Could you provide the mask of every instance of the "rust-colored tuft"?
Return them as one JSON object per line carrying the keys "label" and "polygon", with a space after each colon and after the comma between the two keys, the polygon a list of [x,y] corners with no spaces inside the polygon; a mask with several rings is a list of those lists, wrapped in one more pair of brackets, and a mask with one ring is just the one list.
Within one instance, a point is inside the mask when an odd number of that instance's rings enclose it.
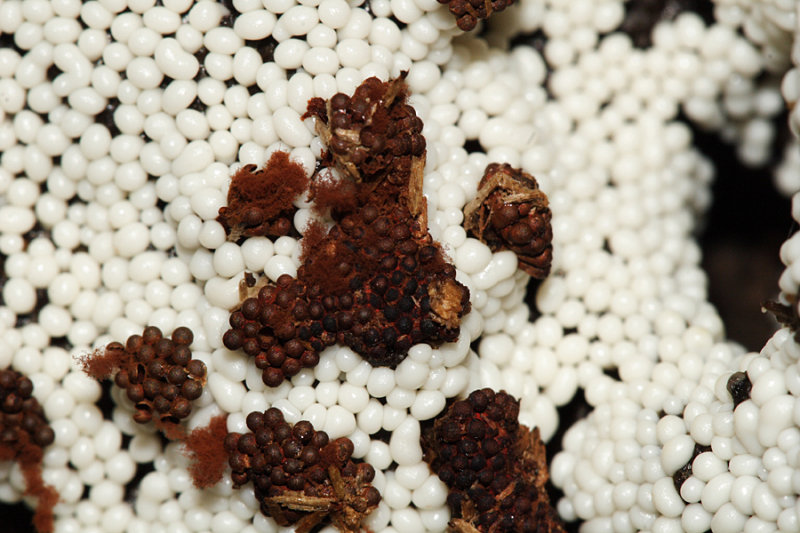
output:
{"label": "rust-colored tuft", "polygon": [[407,88],[402,77],[385,83],[372,77],[359,86],[352,97],[339,93],[327,101],[311,99],[307,115],[317,118],[317,130],[331,152],[325,158],[336,167],[340,181],[317,177],[310,188],[319,213],[329,215],[334,223],[330,230],[317,221],[310,224],[303,239],[302,263],[295,279],[285,274],[274,284],[262,285],[251,279],[240,306],[230,315],[230,328],[222,338],[227,349],[242,350],[254,358],[266,385],[274,386],[319,362],[319,352],[336,342],[350,347],[373,365],[396,366],[405,356],[412,345],[423,342],[434,345],[458,339],[461,317],[470,311],[468,289],[455,280],[455,268],[446,262],[441,249],[427,231],[426,209],[421,187],[425,156],[425,141],[421,135],[422,123],[406,100]]}
{"label": "rust-colored tuft", "polygon": [[229,240],[238,241],[241,237],[264,236],[275,238],[289,234],[293,228],[292,220],[296,210],[293,203],[298,196],[308,188],[309,181],[302,165],[290,160],[288,152],[276,151],[272,155],[264,168],[259,169],[254,165],[246,165],[234,174],[228,191],[227,206],[221,208],[217,219],[225,228]]}
{"label": "rust-colored tuft", "polygon": [[538,188],[538,184],[532,176],[507,164],[489,164],[479,184],[477,196],[464,207],[464,227],[472,235],[483,242],[494,251],[511,250],[517,254],[520,268],[535,278],[542,279],[549,275],[552,259],[552,238],[551,215],[546,195]]}
{"label": "rust-colored tuft", "polygon": [[263,514],[273,517],[281,526],[295,525],[296,532],[307,532],[326,519],[331,521],[340,531],[351,532],[363,531],[361,524],[365,516],[376,508],[381,498],[379,492],[370,484],[375,474],[372,465],[351,460],[354,445],[348,438],[341,438],[330,441],[325,431],[316,431],[309,421],[301,421],[293,426],[286,422],[280,410],[271,408],[262,413],[253,411],[247,417],[248,434],[230,433],[225,439],[225,447],[228,453],[235,488],[252,481]]}
{"label": "rust-colored tuft", "polygon": [[191,463],[188,469],[193,481],[194,486],[199,489],[207,488],[216,484],[222,479],[225,469],[228,456],[224,446],[224,441],[227,434],[227,415],[219,415],[212,418],[208,426],[195,429],[184,438],[184,453],[190,458]]}
{"label": "rust-colored tuft", "polygon": [[563,526],[551,505],[545,487],[548,476],[545,449],[537,428],[531,431],[518,423],[519,402],[503,391],[496,393],[489,388],[472,392],[467,399],[455,402],[434,421],[433,428],[425,433],[422,440],[426,459],[440,478],[450,489],[447,500],[452,516],[449,531],[498,533],[505,532],[534,531],[545,533],[563,533]]}
{"label": "rust-colored tuft", "polygon": [[31,380],[22,374],[10,369],[0,371],[0,461],[14,460],[20,465],[26,485],[25,494],[37,498],[37,505],[33,519],[34,528],[40,533],[51,533],[54,527],[53,508],[60,498],[53,487],[45,484],[42,478],[42,465],[43,449],[54,442],[55,435],[47,421],[42,407],[32,395],[33,387]]}
{"label": "rust-colored tuft", "polygon": [[91,377],[97,380],[103,380],[108,379],[119,370],[124,359],[124,353],[119,351],[103,349],[96,349],[93,353],[79,357],[83,371]]}

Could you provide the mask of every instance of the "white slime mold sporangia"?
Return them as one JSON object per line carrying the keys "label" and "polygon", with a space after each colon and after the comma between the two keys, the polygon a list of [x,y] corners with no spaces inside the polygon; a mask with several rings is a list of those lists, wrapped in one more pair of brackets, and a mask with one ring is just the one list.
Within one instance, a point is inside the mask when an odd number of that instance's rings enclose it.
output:
{"label": "white slime mold sporangia", "polygon": [[[715,0],[711,24],[690,11],[654,26],[651,46],[638,49],[619,27],[635,0],[522,0],[485,22],[485,32],[462,34],[446,7],[432,0],[235,0],[227,6],[210,0],[2,0],[0,8],[0,248],[4,267],[0,316],[0,365],[28,374],[56,434],[45,454],[43,476],[60,494],[55,527],[58,532],[272,532],[278,526],[260,513],[251,487],[233,490],[229,477],[206,491],[193,488],[179,444],[163,445],[154,428],[131,423],[129,402],[115,388],[113,418],[106,421],[96,404],[102,388],[83,373],[75,357],[154,325],[166,332],[185,325],[194,331],[193,353],[207,365],[210,381],[189,420],[189,428],[204,426],[215,413],[228,412],[228,431],[244,431],[247,413],[277,406],[291,423],[305,418],[334,437],[350,436],[357,457],[372,462],[383,501],[365,524],[374,531],[443,531],[447,524],[446,488],[421,460],[420,423],[440,413],[447,400],[487,385],[521,398],[520,421],[551,439],[559,425],[558,410],[582,390],[593,412],[570,427],[550,465],[553,483],[565,493],[557,508],[564,520],[582,520],[584,531],[797,531],[800,527],[800,347],[788,328],[781,328],[756,355],[725,339],[722,321],[709,302],[694,231],[709,202],[713,166],[696,148],[679,114],[733,143],[743,164],[764,164],[775,138],[773,117],[788,109],[790,130],[800,131],[800,9],[790,0]],[[228,351],[221,341],[244,271],[263,272],[270,279],[297,272],[301,248],[294,238],[251,237],[239,245],[227,241],[218,217],[233,173],[246,164],[263,165],[276,150],[287,151],[311,176],[323,147],[310,119],[302,120],[309,98],[351,92],[369,75],[386,80],[408,70],[409,100],[423,121],[428,150],[424,182],[430,229],[458,269],[457,279],[470,289],[472,312],[463,320],[460,341],[435,348],[418,344],[395,370],[371,366],[346,347],[329,347],[316,367],[275,388],[267,388],[245,355]],[[528,279],[510,251],[494,253],[464,231],[462,207],[471,199],[489,162],[507,162],[534,175],[550,201],[554,240],[552,273],[538,288],[534,313],[523,300]],[[778,283],[786,302],[798,298],[800,243],[795,235],[779,251],[787,269]],[[786,196],[800,192],[798,141],[792,141],[775,173],[777,186]],[[0,501],[21,500],[25,484],[18,466],[0,462]],[[746,371],[753,391],[735,410],[725,384],[736,371]],[[154,465],[127,501],[124,492],[139,465]],[[511,43],[514,37],[541,31],[543,48]],[[311,212],[301,198],[294,225],[303,230]],[[692,460],[692,473],[677,490],[672,475]],[[800,223],[800,201],[795,197],[792,214]]]}

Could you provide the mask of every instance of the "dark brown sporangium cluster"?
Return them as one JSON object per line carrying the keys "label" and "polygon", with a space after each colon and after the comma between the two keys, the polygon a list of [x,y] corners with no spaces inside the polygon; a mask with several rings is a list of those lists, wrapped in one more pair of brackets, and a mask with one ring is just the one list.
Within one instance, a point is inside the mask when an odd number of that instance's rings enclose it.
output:
{"label": "dark brown sporangium cluster", "polygon": [[518,422],[519,402],[503,391],[497,392],[487,388],[472,392],[467,399],[455,402],[442,414],[436,418],[432,429],[422,436],[427,459],[432,469],[450,489],[447,500],[452,516],[449,530],[459,532],[564,532],[563,526],[550,503],[544,485],[548,478],[545,449],[536,427],[532,432]]}
{"label": "dark brown sporangium cluster", "polygon": [[510,250],[518,254],[519,268],[535,278],[542,279],[549,274],[552,258],[552,238],[551,213],[546,195],[539,188],[534,177],[507,164],[492,163],[488,165],[479,184],[477,196],[464,207],[464,226],[467,231],[490,247],[491,251]]}
{"label": "dark brown sporangium cluster", "polygon": [[[230,316],[230,328],[222,339],[227,349],[241,350],[254,358],[265,384],[274,386],[319,362],[319,352],[333,344],[347,345],[375,366],[397,366],[411,346],[420,342],[436,345],[458,339],[460,318],[470,310],[468,289],[455,280],[455,268],[446,262],[440,247],[427,232],[426,208],[422,190],[422,173],[425,162],[425,141],[421,134],[422,122],[405,102],[408,90],[402,77],[385,83],[371,77],[358,87],[352,97],[339,93],[327,101],[313,97],[307,115],[316,118],[317,131],[329,149],[323,162],[328,168],[316,174],[310,191],[316,212],[332,221],[330,228],[317,220],[304,231],[302,263],[295,278],[284,274],[273,285],[248,276],[242,286],[243,302]],[[329,171],[331,167],[337,171],[338,178]]]}
{"label": "dark brown sporangium cluster", "polygon": [[280,526],[294,525],[297,532],[309,531],[323,520],[328,519],[341,531],[350,532],[362,531],[361,524],[363,518],[377,506],[381,498],[379,492],[370,485],[375,473],[371,464],[352,461],[353,443],[345,437],[331,441],[325,432],[315,430],[309,421],[300,421],[292,426],[285,421],[280,410],[271,408],[266,411],[249,413],[246,420],[249,433],[229,433],[225,439],[225,447],[228,453],[235,488],[252,481],[262,513],[274,518]]}
{"label": "dark brown sporangium cluster", "polygon": [[45,484],[42,478],[42,467],[43,449],[53,443],[55,435],[46,418],[42,407],[33,395],[33,383],[29,378],[20,373],[10,369],[0,371],[0,461],[16,461],[20,467],[24,477],[26,488],[24,494],[37,498],[37,506],[33,521],[34,528],[40,533],[46,533],[53,530],[53,506],[58,502],[58,495],[54,488]]}
{"label": "dark brown sporangium cluster", "polygon": [[189,328],[183,327],[176,328],[171,338],[164,336],[157,327],[147,326],[141,335],[131,335],[124,345],[118,342],[111,342],[103,349],[83,359],[85,372],[97,379],[104,379],[113,375],[115,384],[124,390],[135,409],[133,420],[143,424],[152,421],[171,438],[180,438],[184,434],[178,424],[191,413],[193,401],[200,397],[206,381],[206,365],[201,361],[193,358],[189,347],[193,341],[193,334]]}
{"label": "dark brown sporangium cluster", "polygon": [[473,29],[479,20],[485,20],[494,12],[502,11],[506,8],[514,3],[514,0],[437,0],[441,4],[446,4],[449,10],[456,18],[456,23],[459,29],[463,31],[469,31]]}

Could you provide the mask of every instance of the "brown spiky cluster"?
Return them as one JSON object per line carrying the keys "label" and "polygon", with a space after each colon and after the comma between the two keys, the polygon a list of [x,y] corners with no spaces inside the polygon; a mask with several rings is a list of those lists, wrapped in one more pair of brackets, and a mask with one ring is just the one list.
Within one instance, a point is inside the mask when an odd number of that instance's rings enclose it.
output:
{"label": "brown spiky cluster", "polygon": [[114,383],[125,391],[127,396],[134,405],[136,411],[132,418],[139,423],[147,423],[153,420],[159,428],[166,430],[168,435],[177,430],[177,425],[191,413],[193,400],[199,398],[206,380],[206,365],[201,361],[193,358],[189,347],[193,341],[193,334],[189,328],[183,327],[176,328],[171,338],[165,337],[157,327],[147,326],[141,335],[131,335],[124,345],[118,342],[111,342],[102,350],[83,360],[86,373],[97,379],[103,379],[114,375]]}
{"label": "brown spiky cluster", "polygon": [[514,0],[438,0],[439,3],[448,5],[448,9],[456,18],[456,23],[459,29],[463,31],[469,31],[473,29],[479,20],[485,20],[494,12],[502,11],[506,8],[514,3]]}
{"label": "brown spiky cluster", "polygon": [[471,392],[467,399],[455,402],[449,409],[435,420],[433,427],[423,440],[426,450],[426,458],[435,472],[450,489],[447,501],[453,517],[449,527],[454,531],[509,532],[563,532],[563,527],[549,501],[544,485],[548,477],[544,447],[537,429],[530,431],[518,423],[519,402],[503,391],[496,393],[489,388]]}
{"label": "brown spiky cluster", "polygon": [[235,242],[242,237],[265,236],[272,238],[288,235],[293,229],[292,221],[296,209],[292,202],[308,187],[308,179],[302,166],[290,161],[287,152],[275,151],[264,168],[259,169],[254,165],[246,165],[234,174],[228,191],[227,206],[221,207],[217,220],[223,225],[230,240]]}
{"label": "brown spiky cluster", "polygon": [[14,460],[20,465],[26,484],[25,494],[39,499],[34,517],[34,526],[39,533],[53,531],[53,514],[52,509],[58,499],[58,495],[52,487],[44,484],[41,474],[41,463],[43,455],[43,449],[53,443],[55,434],[46,419],[42,407],[36,398],[32,396],[33,384],[29,378],[20,373],[10,369],[0,371],[0,461]]}
{"label": "brown spiky cluster", "polygon": [[282,276],[276,283],[260,286],[250,277],[241,306],[230,316],[231,329],[222,338],[227,349],[241,349],[255,358],[266,385],[276,386],[302,369],[317,365],[320,351],[336,342],[350,347],[374,365],[396,366],[415,343],[439,344],[458,339],[460,318],[469,311],[469,291],[455,280],[455,270],[428,233],[421,187],[425,153],[420,121],[405,101],[407,88],[401,78],[385,83],[371,77],[350,97],[336,94],[329,103],[317,98],[310,101],[308,114],[317,118],[317,130],[331,148],[327,161],[338,170],[342,180],[334,182],[320,178],[310,187],[317,211],[333,218],[332,228],[317,222],[305,230],[302,261],[296,277]]}
{"label": "brown spiky cluster", "polygon": [[492,163],[488,165],[480,182],[476,198],[464,207],[464,226],[468,232],[489,246],[493,251],[510,250],[517,254],[520,268],[533,277],[542,279],[549,274],[552,258],[552,238],[551,215],[546,196],[539,188],[534,177],[507,164]]}
{"label": "brown spiky cluster", "polygon": [[361,531],[361,522],[366,515],[376,508],[380,500],[380,493],[370,485],[375,473],[370,464],[352,461],[353,444],[347,437],[330,441],[326,432],[315,430],[309,421],[301,421],[293,426],[285,421],[280,410],[271,408],[263,413],[255,412],[248,414],[246,421],[251,433],[229,433],[225,440],[235,488],[252,481],[263,514],[274,518],[281,526],[296,524],[296,531],[308,531],[323,520],[328,519],[342,531],[350,532]]}

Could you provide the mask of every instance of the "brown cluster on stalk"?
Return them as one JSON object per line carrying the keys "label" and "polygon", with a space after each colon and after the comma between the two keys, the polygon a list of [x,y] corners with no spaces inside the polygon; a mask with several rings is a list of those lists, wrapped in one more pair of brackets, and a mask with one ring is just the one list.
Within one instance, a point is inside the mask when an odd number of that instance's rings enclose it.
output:
{"label": "brown cluster on stalk", "polygon": [[376,474],[370,464],[352,461],[353,444],[347,437],[331,440],[324,431],[316,431],[310,422],[301,421],[293,425],[286,422],[280,410],[272,407],[263,413],[255,412],[248,414],[246,421],[250,433],[228,433],[224,445],[228,453],[235,488],[252,481],[263,514],[274,518],[280,526],[294,525],[297,532],[307,532],[326,519],[342,531],[349,532],[363,531],[361,524],[364,517],[376,508],[381,498],[379,493],[370,483]]}
{"label": "brown cluster on stalk", "polygon": [[34,527],[40,533],[47,533],[53,531],[53,508],[58,501],[58,494],[53,487],[45,484],[42,478],[42,467],[43,449],[53,443],[55,435],[46,418],[42,407],[33,395],[33,383],[28,377],[14,370],[7,369],[0,371],[0,461],[16,461],[20,466],[26,485],[25,494],[37,498],[37,505],[33,520]]}
{"label": "brown cluster on stalk", "polygon": [[439,477],[450,489],[447,500],[452,516],[449,531],[498,533],[503,532],[564,532],[563,526],[549,500],[545,487],[548,476],[545,449],[537,428],[530,430],[518,423],[519,402],[504,391],[497,392],[487,388],[472,392],[467,399],[455,402],[443,413],[436,418],[432,428],[423,434],[425,458]]}
{"label": "brown cluster on stalk", "polygon": [[492,163],[488,165],[479,184],[477,196],[464,207],[464,226],[469,233],[489,246],[492,251],[511,250],[518,256],[520,268],[536,279],[543,279],[549,274],[552,260],[552,238],[551,213],[546,195],[540,190],[534,177],[507,164]]}
{"label": "brown cluster on stalk", "polygon": [[446,4],[449,10],[456,18],[456,23],[459,29],[463,31],[470,31],[476,26],[478,21],[487,19],[492,13],[502,11],[514,3],[514,0],[437,0],[441,4]]}
{"label": "brown cluster on stalk", "polygon": [[141,335],[130,335],[125,344],[112,342],[83,360],[84,371],[96,379],[106,379],[113,375],[115,384],[125,391],[127,397],[134,404],[135,412],[132,419],[143,424],[153,421],[169,438],[176,439],[185,436],[179,422],[188,417],[192,409],[192,402],[200,397],[206,381],[206,366],[201,360],[192,358],[190,346],[193,341],[193,333],[188,327],[175,328],[171,338],[164,336],[158,327],[147,326]]}
{"label": "brown cluster on stalk", "polygon": [[328,170],[317,173],[310,189],[316,213],[330,219],[329,227],[318,221],[311,222],[304,232],[302,262],[295,277],[283,275],[273,284],[247,275],[242,287],[242,304],[232,312],[223,343],[230,350],[242,350],[254,358],[265,383],[271,387],[318,363],[320,350],[335,343],[347,345],[375,366],[397,366],[412,345],[419,343],[437,345],[458,339],[461,317],[470,310],[468,289],[455,280],[455,268],[446,261],[441,249],[427,231],[426,207],[422,191],[422,174],[425,162],[425,141],[421,135],[422,123],[406,100],[408,89],[402,77],[385,83],[371,77],[358,87],[352,97],[339,93],[327,101],[317,98],[310,100],[307,116],[316,118],[317,131],[330,150],[323,161]]}

